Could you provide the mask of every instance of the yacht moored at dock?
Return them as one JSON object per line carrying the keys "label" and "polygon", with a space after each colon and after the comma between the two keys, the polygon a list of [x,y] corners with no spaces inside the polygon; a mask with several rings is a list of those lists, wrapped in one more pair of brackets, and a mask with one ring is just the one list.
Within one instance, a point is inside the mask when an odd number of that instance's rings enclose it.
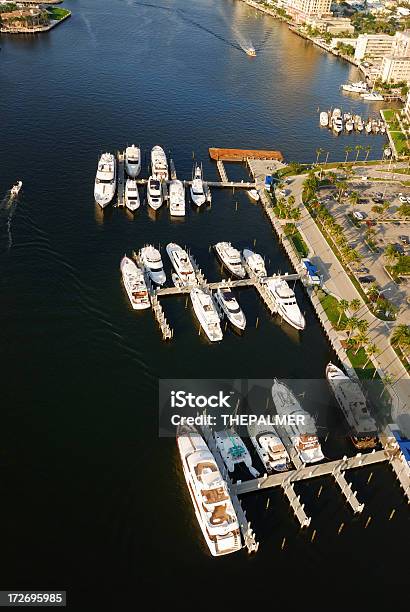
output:
{"label": "yacht moored at dock", "polygon": [[174,243],[170,243],[166,246],[166,250],[169,257],[182,286],[196,285],[197,281],[194,269],[187,252],[178,245]]}
{"label": "yacht moored at dock", "polygon": [[214,435],[215,442],[224,463],[230,473],[234,472],[236,466],[243,462],[253,477],[258,477],[259,473],[252,465],[252,458],[246,446],[234,429],[229,429],[215,432]]}
{"label": "yacht moored at dock", "polygon": [[228,490],[226,483],[223,479],[215,460],[204,440],[196,430],[185,428],[179,428],[177,435],[177,444],[182,463],[183,471],[199,525],[212,556],[219,556],[239,551],[242,545],[239,524]]}
{"label": "yacht moored at dock", "polygon": [[[288,417],[289,421],[283,426],[302,462],[306,464],[321,461],[324,457],[318,437],[315,423],[313,417],[303,409],[295,396],[286,384],[274,379],[271,391],[274,404],[278,415]],[[291,424],[290,420],[294,421]]]}
{"label": "yacht moored at dock", "polygon": [[203,175],[202,167],[198,164],[196,164],[194,170],[193,176],[192,183],[190,187],[190,193],[193,203],[197,205],[198,207],[202,205],[206,202],[206,196],[204,188]]}
{"label": "yacht moored at dock", "polygon": [[127,173],[130,178],[135,178],[139,175],[141,168],[141,153],[140,148],[134,145],[126,147],[125,154],[125,168]]}
{"label": "yacht moored at dock", "polygon": [[233,293],[230,289],[218,288],[214,295],[216,303],[218,304],[222,312],[227,318],[232,325],[241,331],[245,330],[246,324],[246,318]]}
{"label": "yacht moored at dock", "polygon": [[148,204],[154,211],[160,208],[163,202],[162,198],[162,194],[161,185],[160,181],[152,176],[150,176],[148,180],[147,187],[147,198]]}
{"label": "yacht moored at dock", "polygon": [[359,82],[352,82],[345,84],[342,85],[342,90],[347,92],[359,94],[363,94],[368,92],[368,87],[367,83],[362,81],[357,81]]}
{"label": "yacht moored at dock", "polygon": [[320,117],[319,122],[320,120],[320,126],[325,127],[327,127],[329,123],[329,116],[328,112],[323,111],[321,112],[320,113]]}
{"label": "yacht moored at dock", "polygon": [[209,340],[213,342],[221,341],[223,338],[223,333],[220,324],[220,318],[216,308],[211,294],[198,287],[194,287],[190,293],[191,302],[196,316],[202,328],[205,332]]}
{"label": "yacht moored at dock", "polygon": [[125,255],[121,261],[120,267],[124,284],[126,290],[133,309],[145,309],[150,307],[150,301],[147,288],[142,270],[128,257]]}
{"label": "yacht moored at dock", "polygon": [[159,180],[163,180],[167,181],[169,178],[168,162],[163,148],[156,144],[151,151],[151,160],[152,176]]}
{"label": "yacht moored at dock", "polygon": [[129,210],[134,211],[138,209],[140,205],[140,201],[137,183],[136,183],[135,179],[128,178],[126,182],[125,191],[125,202],[126,206]]}
{"label": "yacht moored at dock", "polygon": [[179,179],[175,179],[170,182],[169,187],[169,210],[171,216],[185,216],[185,189],[183,184]]}
{"label": "yacht moored at dock", "polygon": [[251,189],[247,191],[248,196],[253,200],[255,201],[259,201],[260,200],[260,196],[257,190],[258,189]]}
{"label": "yacht moored at dock", "polygon": [[283,472],[290,468],[290,459],[287,451],[284,445],[273,426],[252,423],[247,426],[249,436],[252,443],[265,468],[267,474],[274,472]]}
{"label": "yacht moored at dock", "polygon": [[249,249],[244,249],[242,253],[244,260],[248,266],[257,277],[261,278],[267,276],[267,273],[264,261],[262,256],[256,253]]}
{"label": "yacht moored at dock", "polygon": [[111,202],[114,197],[116,189],[116,160],[113,154],[109,153],[103,153],[100,158],[98,164],[94,188],[94,197],[97,204],[104,208]]}
{"label": "yacht moored at dock", "polygon": [[303,330],[305,327],[305,319],[297,303],[295,293],[289,286],[286,280],[272,278],[267,281],[265,285],[269,291],[276,305],[278,312],[283,319],[292,326],[299,330]]}
{"label": "yacht moored at dock", "polygon": [[330,362],[326,368],[326,377],[337,401],[345,417],[350,429],[350,437],[353,444],[358,450],[375,448],[377,444],[377,429],[375,421],[371,416],[368,409],[366,399],[358,382],[351,379],[339,368]]}
{"label": "yacht moored at dock", "polygon": [[158,285],[163,285],[166,281],[166,275],[164,270],[161,256],[160,251],[151,245],[147,245],[140,250],[140,255],[141,261],[145,267],[148,274],[152,281]]}
{"label": "yacht moored at dock", "polygon": [[245,278],[246,272],[242,264],[241,259],[240,252],[232,246],[230,242],[220,242],[214,245],[215,250],[221,262],[230,273],[234,276],[238,278]]}

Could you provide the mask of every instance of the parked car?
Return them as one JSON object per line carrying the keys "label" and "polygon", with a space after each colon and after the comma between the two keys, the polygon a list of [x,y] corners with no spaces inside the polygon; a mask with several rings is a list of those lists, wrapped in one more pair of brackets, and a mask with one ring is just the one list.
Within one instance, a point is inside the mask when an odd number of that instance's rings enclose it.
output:
{"label": "parked car", "polygon": [[405,203],[409,202],[408,201],[408,198],[402,195],[399,195],[399,198],[400,202]]}
{"label": "parked car", "polygon": [[362,284],[369,284],[375,282],[375,277],[371,275],[365,275],[367,276],[362,276],[358,278],[359,282]]}
{"label": "parked car", "polygon": [[360,273],[365,274],[369,273],[369,269],[364,266],[362,266],[357,269],[357,271]]}
{"label": "parked car", "polygon": [[359,211],[353,211],[353,217],[354,217],[359,220],[364,220],[365,218],[365,214]]}
{"label": "parked car", "polygon": [[403,244],[410,245],[410,240],[408,236],[402,235],[398,237],[399,239]]}

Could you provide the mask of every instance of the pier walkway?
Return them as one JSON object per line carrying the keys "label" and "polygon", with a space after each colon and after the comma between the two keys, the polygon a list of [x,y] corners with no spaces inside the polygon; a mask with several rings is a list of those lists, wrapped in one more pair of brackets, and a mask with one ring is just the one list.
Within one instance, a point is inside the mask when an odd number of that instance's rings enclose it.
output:
{"label": "pier walkway", "polygon": [[117,207],[125,207],[125,176],[124,171],[125,173],[124,163],[125,157],[124,152],[118,150],[117,157],[118,162],[117,167]]}

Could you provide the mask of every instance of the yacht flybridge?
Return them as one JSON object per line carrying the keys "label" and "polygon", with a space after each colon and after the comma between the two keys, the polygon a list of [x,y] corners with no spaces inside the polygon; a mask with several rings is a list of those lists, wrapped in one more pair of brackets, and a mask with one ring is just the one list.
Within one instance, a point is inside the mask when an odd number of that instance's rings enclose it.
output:
{"label": "yacht flybridge", "polygon": [[242,545],[238,520],[225,482],[222,477],[215,460],[204,440],[194,429],[182,428],[177,433],[177,443],[182,463],[183,471],[199,525],[212,556],[219,556],[239,551]]}
{"label": "yacht flybridge", "polygon": [[350,437],[354,446],[359,449],[364,449],[375,448],[377,444],[377,426],[368,409],[366,399],[361,388],[359,383],[350,378],[339,368],[330,362],[326,368],[326,376],[330,386],[350,428]]}
{"label": "yacht flybridge", "polygon": [[230,273],[234,276],[240,278],[245,278],[246,274],[245,270],[242,264],[240,252],[232,246],[230,242],[218,242],[214,247],[217,254],[221,262]]}
{"label": "yacht flybridge", "polygon": [[242,253],[244,260],[249,267],[252,271],[257,277],[266,277],[267,273],[264,261],[261,255],[258,254],[249,249],[244,249]]}
{"label": "yacht flybridge", "polygon": [[195,166],[192,183],[190,189],[190,193],[193,203],[197,205],[198,207],[202,205],[206,202],[206,196],[204,187],[202,167],[197,163]]}
{"label": "yacht flybridge", "polygon": [[141,152],[139,147],[133,145],[127,147],[125,151],[125,168],[127,173],[130,178],[135,178],[139,175],[141,168]]}
{"label": "yacht flybridge", "polygon": [[286,280],[278,278],[278,279],[273,278],[268,280],[265,285],[269,291],[275,303],[280,316],[292,326],[299,330],[303,330],[305,327],[305,319],[297,303],[295,293],[289,286]]}
{"label": "yacht flybridge", "polygon": [[124,284],[126,290],[133,309],[144,309],[150,307],[150,301],[147,288],[142,270],[136,266],[136,264],[128,257],[124,256],[121,262],[120,267]]}
{"label": "yacht flybridge", "polygon": [[287,417],[288,421],[283,427],[291,441],[302,462],[306,464],[321,461],[324,457],[318,437],[315,423],[313,417],[302,408],[298,400],[286,384],[274,379],[271,391],[274,404],[278,415]]}
{"label": "yacht flybridge", "polygon": [[194,269],[187,252],[178,245],[174,243],[169,243],[166,247],[167,253],[175,270],[177,276],[182,286],[192,286],[197,284],[197,281]]}
{"label": "yacht flybridge", "polygon": [[191,302],[196,316],[202,328],[211,342],[221,341],[223,339],[223,335],[220,324],[220,318],[215,306],[212,295],[198,287],[194,287],[190,293]]}
{"label": "yacht flybridge", "polygon": [[103,153],[99,159],[95,181],[94,190],[94,197],[96,202],[104,209],[112,200],[115,194],[116,188],[116,160],[113,154],[109,153]]}
{"label": "yacht flybridge", "polygon": [[161,207],[162,203],[162,194],[161,185],[160,181],[156,178],[151,175],[148,180],[147,189],[147,200],[150,207],[154,210],[156,210]]}
{"label": "yacht flybridge", "polygon": [[169,208],[171,216],[185,216],[185,189],[183,184],[179,179],[175,179],[170,182],[169,187]]}
{"label": "yacht flybridge", "polygon": [[143,264],[149,276],[153,282],[159,285],[163,285],[166,281],[166,275],[164,270],[161,256],[160,251],[151,245],[147,245],[140,250],[140,257]]}
{"label": "yacht flybridge", "polygon": [[138,209],[140,205],[140,201],[137,183],[136,183],[135,179],[128,178],[126,182],[125,191],[125,202],[126,206],[129,210],[134,211]]}
{"label": "yacht flybridge", "polygon": [[216,445],[229,472],[234,472],[236,466],[243,462],[253,477],[258,477],[259,473],[252,465],[252,458],[246,446],[234,429],[229,429],[215,432],[214,435]]}
{"label": "yacht flybridge", "polygon": [[152,149],[151,154],[151,158],[152,176],[159,180],[168,180],[169,178],[168,162],[164,150],[159,145],[155,145]]}
{"label": "yacht flybridge", "polygon": [[233,293],[229,288],[218,288],[214,295],[216,303],[218,304],[223,314],[233,326],[242,331],[246,328],[246,318]]}
{"label": "yacht flybridge", "polygon": [[268,474],[275,472],[279,472],[286,471],[290,464],[290,459],[287,451],[284,445],[273,426],[255,423],[251,423],[247,428],[250,439]]}

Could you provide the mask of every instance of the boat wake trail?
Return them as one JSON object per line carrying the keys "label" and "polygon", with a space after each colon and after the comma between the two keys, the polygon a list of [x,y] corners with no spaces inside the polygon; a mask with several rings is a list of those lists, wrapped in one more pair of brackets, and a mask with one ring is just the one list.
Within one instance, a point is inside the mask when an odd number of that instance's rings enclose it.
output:
{"label": "boat wake trail", "polygon": [[81,17],[89,34],[92,41],[93,46],[96,47],[97,45],[97,40],[89,20],[88,19],[85,15],[81,14]]}
{"label": "boat wake trail", "polygon": [[5,224],[7,233],[8,241],[8,250],[12,247],[13,242],[12,237],[12,220],[17,204],[18,200],[9,193],[3,199],[0,204],[0,215],[2,219],[5,218]]}

